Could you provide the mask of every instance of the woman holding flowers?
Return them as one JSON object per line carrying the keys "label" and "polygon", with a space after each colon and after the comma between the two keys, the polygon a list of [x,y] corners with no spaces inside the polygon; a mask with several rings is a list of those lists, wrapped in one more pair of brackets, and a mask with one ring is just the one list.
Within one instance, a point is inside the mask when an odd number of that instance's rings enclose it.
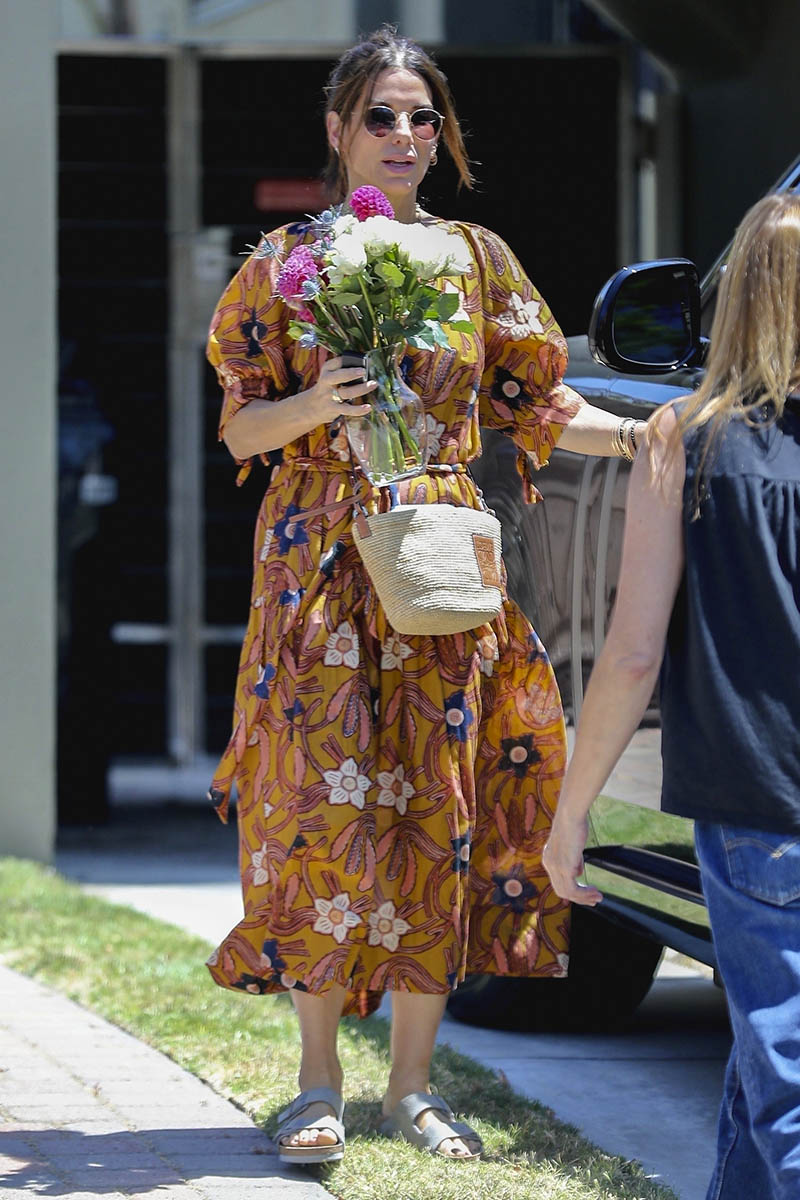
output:
{"label": "woman holding flowers", "polygon": [[[230,788],[236,782],[245,916],[208,962],[218,984],[258,994],[290,989],[302,1031],[301,1093],[279,1120],[279,1153],[284,1161],[319,1162],[340,1159],[344,1148],[342,1081],[335,1040],[341,1013],[373,1011],[384,991],[392,991],[392,1068],[384,1101],[384,1130],[447,1157],[474,1158],[482,1151],[480,1139],[429,1087],[430,1057],[448,994],[469,971],[559,978],[567,972],[568,908],[550,888],[541,863],[565,766],[565,731],[558,689],[544,649],[516,605],[507,601],[497,619],[468,633],[437,637],[401,636],[389,625],[352,539],[355,493],[370,513],[404,502],[479,507],[467,464],[480,454],[480,425],[505,431],[519,445],[521,466],[545,464],[556,442],[580,453],[633,453],[636,431],[586,404],[561,382],[566,365],[566,343],[552,315],[503,241],[482,228],[432,217],[417,206],[417,189],[444,143],[467,187],[471,182],[463,141],[445,78],[424,50],[384,28],[344,54],[331,75],[327,103],[328,183],[344,210],[279,229],[265,237],[224,293],[212,320],[208,354],[225,392],[219,432],[247,475],[252,457],[268,455],[275,467],[258,516],[250,618],[240,661],[233,735],[213,782],[212,799],[225,820]],[[355,469],[346,424],[375,419],[374,384],[342,351],[404,342],[403,375],[422,401],[429,460],[410,476],[379,489]],[[441,250],[431,262],[431,237]]]}

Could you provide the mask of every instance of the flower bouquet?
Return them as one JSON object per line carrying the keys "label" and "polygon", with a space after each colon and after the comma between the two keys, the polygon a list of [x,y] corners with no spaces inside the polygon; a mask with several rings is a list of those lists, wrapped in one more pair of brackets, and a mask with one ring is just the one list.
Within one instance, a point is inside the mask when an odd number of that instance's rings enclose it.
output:
{"label": "flower bouquet", "polygon": [[459,332],[471,332],[474,326],[460,306],[459,292],[435,286],[435,281],[467,272],[471,263],[465,240],[438,227],[397,222],[389,200],[379,188],[363,186],[351,195],[348,212],[340,206],[326,211],[312,221],[315,243],[295,246],[282,265],[277,283],[278,292],[296,314],[289,325],[289,334],[307,349],[320,345],[336,355],[357,355],[364,363],[366,379],[376,379],[378,386],[365,400],[371,403],[369,415],[346,418],[345,425],[351,448],[368,478],[378,486],[416,473],[427,463],[427,427],[421,400],[403,381],[398,367],[405,344],[426,349],[450,346],[443,326]]}

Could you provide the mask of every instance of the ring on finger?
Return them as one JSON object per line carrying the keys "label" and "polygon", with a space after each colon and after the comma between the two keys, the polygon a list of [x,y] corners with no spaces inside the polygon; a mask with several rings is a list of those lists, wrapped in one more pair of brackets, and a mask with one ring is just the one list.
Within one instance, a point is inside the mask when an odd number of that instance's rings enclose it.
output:
{"label": "ring on finger", "polygon": [[339,405],[345,402],[336,389],[333,389],[331,393],[331,399]]}

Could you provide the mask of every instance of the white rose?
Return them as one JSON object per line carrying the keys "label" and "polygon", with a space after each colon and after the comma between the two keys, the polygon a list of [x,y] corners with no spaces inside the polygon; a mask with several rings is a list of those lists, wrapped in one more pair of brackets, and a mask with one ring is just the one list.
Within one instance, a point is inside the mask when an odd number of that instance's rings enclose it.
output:
{"label": "white rose", "polygon": [[403,225],[382,215],[376,215],[368,218],[364,221],[357,224],[354,234],[359,238],[369,256],[379,256],[399,242],[403,232]]}
{"label": "white rose", "polygon": [[336,238],[326,257],[330,267],[329,278],[335,284],[341,282],[348,276],[358,273],[364,269],[367,261],[364,247],[358,238],[350,234],[343,234]]}
{"label": "white rose", "polygon": [[464,239],[458,234],[452,234],[446,236],[446,273],[456,275],[467,274],[471,269],[472,261],[468,246]]}
{"label": "white rose", "polygon": [[334,237],[337,238],[344,234],[348,234],[352,232],[354,228],[358,224],[354,215],[348,213],[340,215],[334,222],[332,228]]}

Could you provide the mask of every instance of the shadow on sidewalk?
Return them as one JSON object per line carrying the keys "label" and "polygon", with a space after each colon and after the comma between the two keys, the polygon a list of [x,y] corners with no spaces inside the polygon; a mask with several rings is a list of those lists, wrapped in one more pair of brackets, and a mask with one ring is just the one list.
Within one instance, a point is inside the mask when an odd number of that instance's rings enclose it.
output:
{"label": "shadow on sidewalk", "polygon": [[309,1174],[282,1166],[278,1161],[274,1145],[262,1130],[247,1128],[162,1128],[96,1133],[59,1128],[44,1129],[17,1124],[10,1132],[0,1133],[0,1189],[9,1189],[14,1195],[69,1196],[75,1192],[140,1194],[203,1180],[204,1191],[214,1196],[215,1179],[229,1196],[231,1181],[262,1181],[278,1179],[309,1182]]}

